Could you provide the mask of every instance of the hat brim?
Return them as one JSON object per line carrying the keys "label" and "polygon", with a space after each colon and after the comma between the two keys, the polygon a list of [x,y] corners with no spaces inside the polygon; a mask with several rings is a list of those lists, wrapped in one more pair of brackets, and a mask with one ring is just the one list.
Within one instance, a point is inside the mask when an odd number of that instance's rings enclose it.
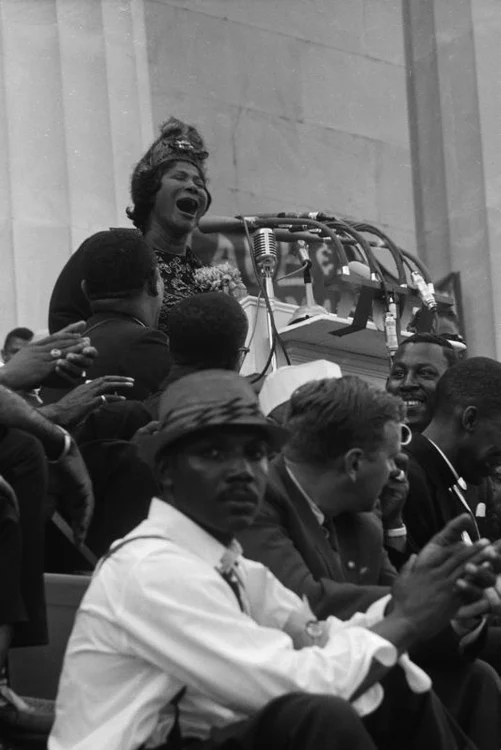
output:
{"label": "hat brim", "polygon": [[280,451],[286,440],[288,434],[286,429],[271,422],[266,418],[247,416],[224,422],[220,422],[198,426],[194,425],[178,431],[170,429],[168,425],[153,433],[142,435],[136,440],[140,458],[153,469],[159,454],[169,447],[192,436],[199,435],[208,430],[239,426],[261,430],[270,448],[275,452]]}

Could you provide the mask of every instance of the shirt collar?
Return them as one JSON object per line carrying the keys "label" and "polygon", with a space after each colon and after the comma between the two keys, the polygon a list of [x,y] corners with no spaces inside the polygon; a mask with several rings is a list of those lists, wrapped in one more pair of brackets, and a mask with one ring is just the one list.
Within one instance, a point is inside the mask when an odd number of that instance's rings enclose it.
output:
{"label": "shirt collar", "polygon": [[455,468],[448,458],[438,445],[434,441],[427,437],[428,440],[440,455],[450,470],[453,476],[454,480],[454,484],[457,484],[464,492],[467,488],[465,481],[460,477]]}
{"label": "shirt collar", "polygon": [[311,498],[302,486],[298,480],[293,473],[291,468],[288,462],[284,458],[285,467],[288,474],[291,480],[307,502],[314,515],[318,522],[322,526],[325,520],[325,516],[318,506]]}
{"label": "shirt collar", "polygon": [[165,533],[166,538],[179,544],[212,566],[222,570],[222,572],[228,572],[240,558],[242,554],[242,549],[239,543],[234,539],[227,548],[183,513],[171,505],[155,497],[151,502],[147,520],[154,523],[160,533]]}

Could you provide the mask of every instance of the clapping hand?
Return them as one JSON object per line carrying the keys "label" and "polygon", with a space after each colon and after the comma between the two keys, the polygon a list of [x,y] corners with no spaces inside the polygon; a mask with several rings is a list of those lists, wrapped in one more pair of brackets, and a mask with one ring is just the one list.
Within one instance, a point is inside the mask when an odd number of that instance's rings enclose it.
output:
{"label": "clapping hand", "polygon": [[[483,596],[484,589],[492,584],[495,579],[494,575],[485,564],[498,556],[488,540],[481,540],[470,545],[465,544],[462,539],[463,531],[471,532],[471,517],[466,513],[453,520],[427,544],[418,556],[414,555],[404,567],[394,586],[393,595],[393,614],[412,624],[417,640],[430,637],[447,625],[456,616],[466,602],[476,601]],[[470,574],[468,570],[475,571],[475,578]]]}
{"label": "clapping hand", "polygon": [[100,377],[76,387],[56,402],[40,408],[39,412],[55,423],[67,429],[71,429],[77,425],[91,412],[104,404],[125,400],[125,396],[114,393],[118,390],[126,391],[134,386],[134,378],[110,375]]}
{"label": "clapping hand", "polygon": [[71,382],[78,378],[84,377],[86,368],[90,367],[97,355],[97,350],[90,346],[90,340],[82,335],[85,329],[86,323],[82,321],[70,325],[52,335],[24,347],[14,355],[2,369],[1,374],[1,383],[15,390],[28,390],[38,386],[47,377],[55,372]]}
{"label": "clapping hand", "polygon": [[501,540],[490,544],[490,554],[488,559],[476,564],[474,560],[465,567],[465,578],[470,586],[476,587],[478,595],[470,598],[466,596],[466,602],[455,618],[461,628],[467,631],[478,625],[480,618],[490,614],[501,616]]}

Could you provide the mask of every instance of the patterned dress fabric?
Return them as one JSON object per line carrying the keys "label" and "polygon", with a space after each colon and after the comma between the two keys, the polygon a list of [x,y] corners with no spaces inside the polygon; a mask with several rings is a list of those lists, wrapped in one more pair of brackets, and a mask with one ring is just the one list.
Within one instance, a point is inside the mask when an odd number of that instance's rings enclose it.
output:
{"label": "patterned dress fabric", "polygon": [[193,296],[199,292],[194,282],[194,272],[203,265],[199,259],[188,247],[185,256],[174,255],[167,252],[156,251],[160,272],[165,286],[163,302],[160,314],[159,323],[159,329],[165,332],[169,312],[171,308],[183,299]]}

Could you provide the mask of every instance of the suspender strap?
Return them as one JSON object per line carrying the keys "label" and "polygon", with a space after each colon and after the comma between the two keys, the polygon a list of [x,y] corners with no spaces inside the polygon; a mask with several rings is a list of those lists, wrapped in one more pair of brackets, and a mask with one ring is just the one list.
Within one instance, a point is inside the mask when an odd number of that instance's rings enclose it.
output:
{"label": "suspender strap", "polygon": [[[169,703],[174,709],[174,722],[165,743],[156,750],[183,750],[183,741],[180,724],[180,711],[179,704],[188,689],[184,685],[174,696]],[[116,552],[129,543],[139,539],[155,539],[166,540],[165,536],[157,535],[140,535],[123,540],[115,546],[110,548],[105,555],[101,558],[100,566]]]}

